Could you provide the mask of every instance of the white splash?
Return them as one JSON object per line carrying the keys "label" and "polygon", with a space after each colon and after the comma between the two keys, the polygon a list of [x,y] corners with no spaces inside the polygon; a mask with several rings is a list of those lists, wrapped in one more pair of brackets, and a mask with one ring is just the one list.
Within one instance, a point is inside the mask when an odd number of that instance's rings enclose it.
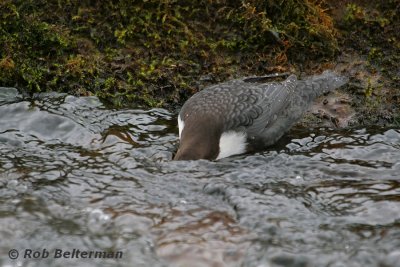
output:
{"label": "white splash", "polygon": [[182,120],[180,114],[178,117],[178,121],[179,135],[179,139],[181,139],[181,135],[184,127],[184,121]]}
{"label": "white splash", "polygon": [[228,157],[232,155],[241,154],[245,152],[246,152],[246,133],[242,132],[231,131],[227,131],[222,134],[220,138],[219,147],[220,151],[218,155],[217,159]]}

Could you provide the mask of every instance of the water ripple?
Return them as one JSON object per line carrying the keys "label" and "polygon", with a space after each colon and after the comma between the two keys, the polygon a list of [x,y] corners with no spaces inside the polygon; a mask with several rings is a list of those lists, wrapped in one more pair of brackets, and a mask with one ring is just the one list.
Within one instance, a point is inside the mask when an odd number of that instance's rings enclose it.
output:
{"label": "water ripple", "polygon": [[[175,115],[163,109],[141,110],[108,110],[96,97],[75,97],[62,94],[39,94],[30,98],[22,97],[14,88],[0,88],[0,238],[7,241],[0,244],[0,266],[63,266],[72,264],[78,266],[194,266],[281,266],[397,266],[400,259],[400,146],[400,129],[355,129],[339,130],[317,129],[310,133],[304,129],[294,129],[274,147],[255,154],[238,156],[213,162],[203,160],[171,162],[178,141]],[[60,247],[67,249],[124,251],[123,259],[50,259],[12,261],[5,256],[11,248],[21,249],[28,248],[53,250]]]}

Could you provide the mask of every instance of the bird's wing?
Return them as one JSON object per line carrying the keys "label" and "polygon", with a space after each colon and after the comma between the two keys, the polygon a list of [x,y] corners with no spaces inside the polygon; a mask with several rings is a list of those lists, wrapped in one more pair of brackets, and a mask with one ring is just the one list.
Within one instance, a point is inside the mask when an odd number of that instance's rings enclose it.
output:
{"label": "bird's wing", "polygon": [[296,85],[297,79],[295,75],[291,75],[288,79],[282,82],[264,83],[255,83],[247,82],[242,79],[234,80],[209,87],[198,93],[188,100],[181,109],[180,115],[183,121],[190,117],[194,118],[196,117],[210,115],[221,122],[224,126],[223,131],[234,130],[240,130],[246,126],[246,132],[251,135],[259,135],[270,124],[274,122],[285,109],[289,103],[290,97],[294,90]]}
{"label": "bird's wing", "polygon": [[253,104],[248,106],[242,113],[239,117],[246,117],[249,123],[246,131],[249,137],[262,135],[266,128],[273,124],[277,119],[285,114],[287,108],[291,101],[291,97],[294,93],[296,87],[297,79],[295,75],[291,75],[285,81],[278,83],[257,84],[257,88],[251,88],[252,94],[257,95],[257,101]]}

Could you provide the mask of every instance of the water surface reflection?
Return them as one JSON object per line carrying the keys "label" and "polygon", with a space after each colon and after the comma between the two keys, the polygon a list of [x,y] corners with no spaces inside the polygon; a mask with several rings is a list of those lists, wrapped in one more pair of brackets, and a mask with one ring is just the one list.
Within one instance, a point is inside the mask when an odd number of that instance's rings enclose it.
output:
{"label": "water surface reflection", "polygon": [[[0,88],[0,238],[0,266],[190,266],[399,266],[400,258],[400,129],[313,130],[295,129],[276,146],[262,153],[234,157],[214,162],[205,161],[181,162],[170,161],[178,140],[174,115],[165,110],[108,110],[94,97],[78,97],[56,94],[42,94],[30,99],[22,98],[14,88]],[[45,249],[120,251],[124,253],[122,259],[53,259],[9,259],[8,252],[14,248],[20,251],[27,249]]]}

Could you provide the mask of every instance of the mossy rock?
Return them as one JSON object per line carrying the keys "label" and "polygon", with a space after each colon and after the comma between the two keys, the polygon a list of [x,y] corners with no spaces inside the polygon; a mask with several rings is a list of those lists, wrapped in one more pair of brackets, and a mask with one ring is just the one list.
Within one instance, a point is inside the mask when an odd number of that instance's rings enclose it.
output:
{"label": "mossy rock", "polygon": [[[337,50],[336,32],[331,19],[325,11],[325,7],[310,1],[289,0],[280,2],[259,0],[247,1],[188,1],[183,0],[111,1],[81,1],[73,0],[55,1],[33,0],[3,0],[0,4],[0,85],[17,87],[31,93],[39,91],[61,91],[77,95],[97,95],[117,105],[133,105],[158,106],[179,104],[209,81],[216,82],[235,76],[261,74],[268,72],[289,69],[292,64],[316,58],[320,59],[331,59]],[[201,77],[211,77],[207,82]]]}

